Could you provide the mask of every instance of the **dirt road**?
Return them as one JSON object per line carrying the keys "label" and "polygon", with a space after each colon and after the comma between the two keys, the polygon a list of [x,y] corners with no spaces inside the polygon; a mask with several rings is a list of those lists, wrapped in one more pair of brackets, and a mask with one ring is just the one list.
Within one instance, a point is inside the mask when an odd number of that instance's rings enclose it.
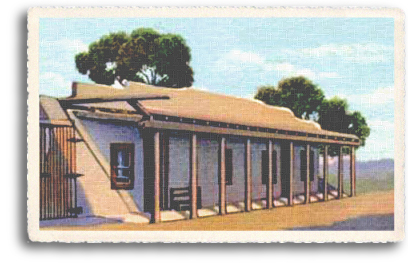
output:
{"label": "dirt road", "polygon": [[335,222],[344,221],[350,218],[373,215],[389,215],[394,213],[394,192],[388,192],[374,193],[362,195],[352,198],[347,198],[340,200],[335,200],[323,203],[314,203],[307,205],[298,205],[291,207],[283,207],[270,210],[260,210],[243,213],[230,214],[223,216],[216,216],[192,220],[188,220],[144,225],[128,223],[112,224],[104,224],[88,226],[74,227],[48,227],[42,229],[49,230],[93,230],[97,231],[106,230],[165,230],[170,231],[174,230],[197,231],[221,230],[226,231],[251,230],[259,231],[262,230],[284,230],[293,228],[306,227],[326,226],[331,225]]}

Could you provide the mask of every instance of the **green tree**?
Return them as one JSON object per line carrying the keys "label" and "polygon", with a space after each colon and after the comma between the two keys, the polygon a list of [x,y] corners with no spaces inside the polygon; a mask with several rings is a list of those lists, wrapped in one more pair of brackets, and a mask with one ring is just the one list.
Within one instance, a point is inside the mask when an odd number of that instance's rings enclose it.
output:
{"label": "green tree", "polygon": [[[329,99],[325,99],[323,91],[309,80],[303,77],[294,77],[281,80],[276,88],[273,86],[259,86],[255,99],[261,100],[267,104],[286,107],[292,110],[297,118],[310,119],[317,121],[323,129],[342,133],[353,134],[360,138],[361,146],[364,146],[366,140],[370,134],[370,130],[364,117],[359,111],[350,111],[347,100],[336,97]],[[334,147],[329,147],[329,155],[334,156],[338,154],[338,149]],[[343,150],[348,153],[348,148]]]}
{"label": "green tree", "polygon": [[126,79],[130,81],[142,82],[153,85],[177,88],[192,86],[194,80],[193,75],[193,71],[189,64],[191,60],[191,51],[185,40],[182,36],[174,34],[161,34],[153,29],[149,28],[140,28],[133,31],[129,35],[124,32],[111,33],[103,36],[98,40],[90,44],[88,51],[80,53],[75,56],[76,67],[80,73],[86,75],[94,82],[109,85],[113,84],[116,78],[120,81]]}
{"label": "green tree", "polygon": [[283,79],[278,83],[278,87],[270,86],[263,86],[259,87],[255,98],[268,104],[286,107],[291,109],[296,117],[306,119],[315,119],[324,98],[323,91],[318,86],[308,79],[302,76]]}
{"label": "green tree", "polygon": [[[321,109],[319,113],[319,117],[318,121],[322,129],[343,133],[355,135],[360,138],[361,146],[364,146],[366,141],[370,134],[370,129],[368,125],[364,116],[358,111],[350,111],[348,104],[346,99],[342,99],[336,96],[330,99],[325,99],[322,104]],[[334,156],[338,154],[338,149],[330,146],[329,151],[329,155]],[[348,153],[349,149],[345,148],[343,152]]]}

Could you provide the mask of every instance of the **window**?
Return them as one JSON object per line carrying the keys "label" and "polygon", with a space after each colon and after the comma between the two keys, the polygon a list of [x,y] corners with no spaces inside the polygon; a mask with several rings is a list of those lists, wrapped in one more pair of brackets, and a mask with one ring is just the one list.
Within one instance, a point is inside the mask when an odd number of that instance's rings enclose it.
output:
{"label": "window", "polygon": [[110,145],[111,167],[111,189],[124,189],[128,190],[134,188],[134,144],[122,143],[113,143]]}
{"label": "window", "polygon": [[306,181],[306,175],[307,171],[306,164],[307,161],[306,156],[306,152],[305,150],[301,150],[300,153],[300,161],[301,181]]}
{"label": "window", "polygon": [[267,150],[263,150],[262,153],[262,183],[263,185],[267,185],[268,183],[268,161],[269,155]]}
{"label": "window", "polygon": [[[263,185],[267,185],[268,181],[268,159],[269,155],[267,150],[263,150],[265,151],[262,151],[262,183]],[[272,153],[272,184],[277,184],[277,152],[274,150]]]}
{"label": "window", "polygon": [[310,166],[309,164],[310,170],[310,181],[314,181],[315,170],[314,163],[315,165],[314,160],[315,156],[314,155],[314,151],[310,151]]}
{"label": "window", "polygon": [[225,152],[225,158],[226,176],[226,185],[233,185],[232,177],[233,175],[233,162],[232,155],[233,157],[232,150],[233,149],[227,149],[226,147]]}

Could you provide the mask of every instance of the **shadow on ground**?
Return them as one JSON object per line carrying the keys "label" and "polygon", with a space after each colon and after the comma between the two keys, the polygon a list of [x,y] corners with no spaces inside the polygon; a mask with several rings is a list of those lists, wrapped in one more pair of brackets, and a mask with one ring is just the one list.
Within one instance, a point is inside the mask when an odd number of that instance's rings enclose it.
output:
{"label": "shadow on ground", "polygon": [[368,216],[355,218],[351,218],[345,221],[337,222],[330,226],[306,227],[300,227],[291,229],[289,230],[306,231],[311,231],[315,230],[326,231],[394,231],[394,217],[393,213],[388,215],[372,216]]}
{"label": "shadow on ground", "polygon": [[78,226],[84,226],[95,225],[108,224],[123,223],[122,220],[118,219],[101,217],[95,216],[84,216],[86,217],[72,218],[61,219],[49,220],[45,220],[40,222],[40,226],[41,228],[46,227],[65,226],[69,226],[73,227]]}

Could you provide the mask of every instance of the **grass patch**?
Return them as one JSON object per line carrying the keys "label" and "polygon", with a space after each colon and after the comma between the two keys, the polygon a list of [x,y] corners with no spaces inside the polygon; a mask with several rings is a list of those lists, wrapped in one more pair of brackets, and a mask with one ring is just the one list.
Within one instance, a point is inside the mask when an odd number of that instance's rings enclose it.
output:
{"label": "grass patch", "polygon": [[[357,174],[356,185],[356,194],[364,194],[376,192],[389,191],[394,189],[394,172],[382,172],[375,176],[371,176],[366,178],[360,178]],[[329,176],[328,183],[333,186],[337,188],[338,180],[336,174],[330,174]],[[347,193],[350,191],[350,182],[348,178],[344,179],[343,186],[344,191]]]}

